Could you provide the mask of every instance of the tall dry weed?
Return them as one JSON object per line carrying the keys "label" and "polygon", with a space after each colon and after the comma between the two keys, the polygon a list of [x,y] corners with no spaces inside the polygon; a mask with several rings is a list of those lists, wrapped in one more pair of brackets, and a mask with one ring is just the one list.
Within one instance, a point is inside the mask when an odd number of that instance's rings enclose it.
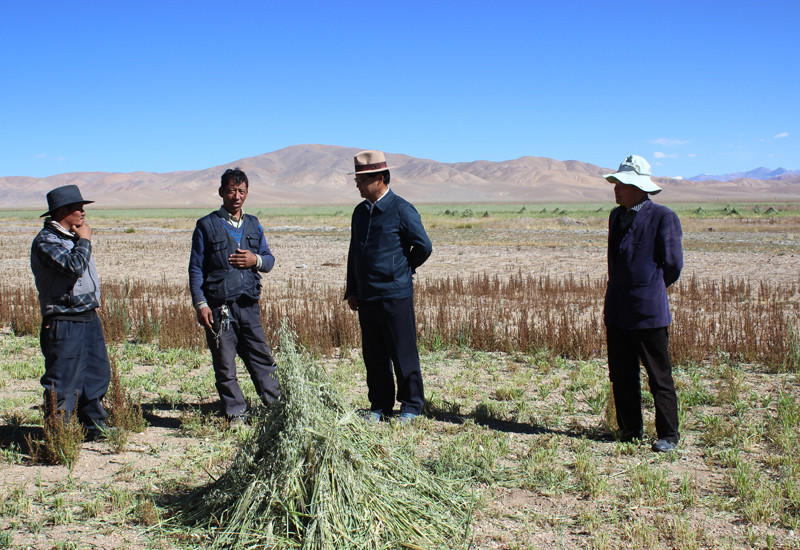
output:
{"label": "tall dry weed", "polygon": [[74,411],[68,416],[56,406],[57,401],[56,392],[51,389],[46,393],[47,405],[44,409],[42,440],[35,439],[29,435],[24,436],[29,450],[32,462],[41,462],[54,465],[65,465],[71,470],[79,458],[82,444],[85,437],[84,429]]}
{"label": "tall dry weed", "polygon": [[[534,275],[521,272],[504,277],[496,275],[455,276],[419,282],[415,295],[419,343],[426,348],[465,347],[489,351],[545,352],[567,358],[590,358],[604,355],[605,337],[602,314],[605,280],[589,277]],[[669,292],[674,321],[670,328],[670,346],[676,364],[723,358],[762,363],[776,371],[800,369],[800,283],[773,284],[741,278],[710,279],[687,276],[674,285]],[[197,323],[187,286],[162,280],[113,282],[103,285],[104,304],[100,311],[108,341],[155,341],[160,348],[203,348],[205,335]],[[262,319],[269,335],[284,321],[296,332],[299,344],[316,354],[331,354],[335,349],[358,347],[361,341],[357,315],[349,310],[342,298],[343,290],[297,277],[289,280],[287,287],[264,285],[261,302]],[[38,334],[38,304],[35,290],[0,284],[0,324],[11,326],[18,333]]]}
{"label": "tall dry weed", "polygon": [[108,416],[110,425],[122,430],[133,432],[143,432],[146,426],[141,405],[141,398],[137,399],[133,398],[123,384],[120,378],[115,359],[111,357],[111,372],[109,388],[104,400],[106,407],[109,412]]}

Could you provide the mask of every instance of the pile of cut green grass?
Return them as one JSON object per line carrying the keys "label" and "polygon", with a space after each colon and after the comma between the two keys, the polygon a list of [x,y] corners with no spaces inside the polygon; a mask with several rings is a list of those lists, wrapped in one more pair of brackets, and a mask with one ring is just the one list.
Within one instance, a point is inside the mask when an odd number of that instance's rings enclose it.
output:
{"label": "pile of cut green grass", "polygon": [[385,429],[364,423],[354,411],[348,409],[321,369],[295,347],[295,337],[283,328],[280,332],[279,376],[284,396],[260,422],[225,474],[184,501],[180,516],[183,520],[211,530],[216,548],[386,549],[391,548],[458,548],[466,545],[474,499],[460,483],[436,477],[421,465],[412,446],[399,446],[383,439],[388,433]]}

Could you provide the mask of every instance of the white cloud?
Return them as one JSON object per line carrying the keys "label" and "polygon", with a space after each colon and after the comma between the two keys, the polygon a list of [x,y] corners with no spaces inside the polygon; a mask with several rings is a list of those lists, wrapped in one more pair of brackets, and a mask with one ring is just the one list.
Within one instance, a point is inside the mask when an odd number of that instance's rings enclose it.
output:
{"label": "white cloud", "polygon": [[47,153],[41,153],[35,156],[37,157],[34,158],[41,159],[47,157]]}
{"label": "white cloud", "polygon": [[678,158],[678,154],[669,154],[659,151],[655,152],[654,153],[654,157],[658,159],[671,158]]}
{"label": "white cloud", "polygon": [[697,154],[693,153],[689,153],[687,156],[687,157],[692,158],[696,158],[697,156]]}
{"label": "white cloud", "polygon": [[777,139],[789,137],[789,133],[787,132],[783,132],[778,134],[777,134],[773,137]]}
{"label": "white cloud", "polygon": [[666,147],[675,147],[684,145],[688,143],[688,141],[685,141],[674,138],[659,138],[651,140],[650,139],[651,143],[659,145]]}

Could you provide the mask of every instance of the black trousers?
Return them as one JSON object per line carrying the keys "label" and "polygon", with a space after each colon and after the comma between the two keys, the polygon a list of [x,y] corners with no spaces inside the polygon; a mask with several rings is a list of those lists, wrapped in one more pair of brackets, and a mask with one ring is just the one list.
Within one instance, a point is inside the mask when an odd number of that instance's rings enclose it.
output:
{"label": "black trousers", "polygon": [[643,425],[641,405],[641,390],[639,360],[643,364],[647,373],[650,389],[654,399],[657,437],[677,443],[679,439],[677,397],[672,374],[672,367],[668,353],[668,327],[637,330],[623,330],[613,327],[607,327],[608,366],[615,401],[617,418],[623,441],[637,438],[641,439],[643,435]]}
{"label": "black trousers", "polygon": [[372,301],[359,300],[358,312],[362,336],[362,347],[367,376],[368,396],[373,411],[381,410],[386,415],[391,414],[395,400],[395,376],[397,380],[396,397],[401,406],[399,411],[420,414],[424,404],[424,391],[416,339],[416,328],[413,297]]}
{"label": "black trousers", "polygon": [[213,331],[206,329],[206,340],[211,353],[217,388],[223,413],[229,416],[243,415],[246,410],[246,403],[237,378],[235,358],[237,354],[241,357],[255,387],[256,392],[264,404],[269,404],[280,397],[279,383],[275,374],[277,364],[268,346],[261,321],[258,301],[247,299],[242,299],[227,304],[227,323],[221,307],[212,307],[213,321],[212,325]]}
{"label": "black trousers", "polygon": [[45,372],[41,379],[41,384],[44,388],[44,408],[45,414],[53,413],[49,394],[51,390],[55,392],[57,409],[63,413],[66,421],[75,410],[80,421],[89,431],[105,424],[106,412],[102,403],[110,382],[110,364],[105,344],[101,320],[94,313],[89,321],[75,321],[60,319],[43,321],[40,334],[40,345],[45,361]]}

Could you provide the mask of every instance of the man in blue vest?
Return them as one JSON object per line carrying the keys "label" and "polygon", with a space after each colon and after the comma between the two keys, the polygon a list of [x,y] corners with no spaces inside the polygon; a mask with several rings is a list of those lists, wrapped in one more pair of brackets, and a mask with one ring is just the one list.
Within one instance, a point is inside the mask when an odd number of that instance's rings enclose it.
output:
{"label": "man in blue vest", "polygon": [[[87,439],[92,440],[104,436],[106,413],[102,403],[110,382],[110,364],[105,344],[101,321],[96,312],[100,304],[100,283],[92,252],[92,231],[85,219],[84,205],[94,201],[84,200],[77,185],[65,185],[47,193],[48,211],[40,216],[45,218],[43,227],[33,241],[31,251],[31,266],[38,291],[42,320],[40,343],[45,361],[45,372],[41,379],[44,390],[44,415],[62,414],[65,421],[76,411],[78,419],[85,428]],[[55,398],[55,410],[51,407],[53,394]]]}
{"label": "man in blue vest", "polygon": [[259,299],[261,288],[261,272],[269,272],[274,264],[274,258],[267,244],[262,227],[256,217],[243,213],[243,206],[250,186],[246,175],[239,167],[224,171],[218,193],[224,202],[220,209],[198,220],[193,236],[189,268],[190,290],[198,321],[205,329],[207,342],[211,355],[221,406],[232,427],[243,426],[246,421],[246,403],[237,379],[235,358],[237,354],[241,357],[262,402],[267,406],[280,397],[280,388],[275,373],[277,365],[268,346],[260,317]]}
{"label": "man in blue vest", "polygon": [[358,313],[362,336],[362,350],[367,373],[368,396],[371,408],[366,420],[375,421],[392,416],[395,399],[394,376],[397,380],[396,397],[400,404],[399,422],[409,422],[421,413],[424,403],[424,391],[416,340],[416,326],[413,302],[413,275],[416,269],[425,262],[432,252],[432,246],[416,209],[389,189],[390,173],[383,153],[379,151],[362,151],[355,156],[355,183],[364,201],[355,208],[352,218],[345,298],[350,308]]}
{"label": "man in blue vest", "polygon": [[609,220],[608,259],[608,282],[604,308],[604,321],[607,328],[608,363],[621,439],[627,441],[643,438],[639,360],[644,364],[655,405],[655,423],[657,439],[651,448],[657,452],[667,452],[676,448],[679,438],[677,398],[668,351],[668,329],[671,319],[666,289],[678,279],[683,266],[682,231],[678,216],[667,207],[652,202],[648,196],[662,191],[651,179],[650,165],[641,156],[631,155],[624,160],[616,173],[605,175],[605,179],[613,184],[618,207],[611,212]]}

